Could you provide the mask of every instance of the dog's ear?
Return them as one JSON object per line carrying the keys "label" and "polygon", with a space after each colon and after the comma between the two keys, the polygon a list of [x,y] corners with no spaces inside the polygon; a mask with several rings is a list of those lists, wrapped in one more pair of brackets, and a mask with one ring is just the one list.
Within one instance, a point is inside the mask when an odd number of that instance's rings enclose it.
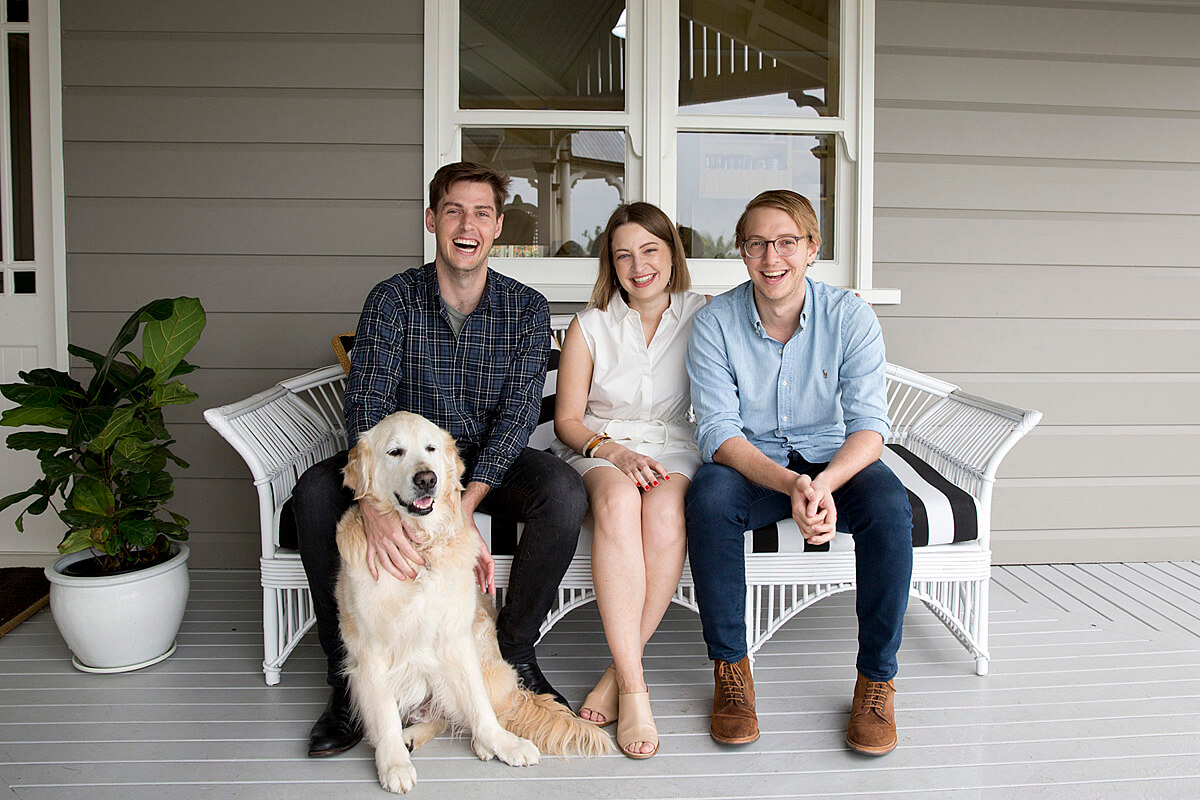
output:
{"label": "dog's ear", "polygon": [[450,478],[450,482],[460,491],[462,490],[462,477],[465,470],[465,466],[460,456],[453,436],[443,430],[443,441],[442,452],[444,460],[444,474]]}
{"label": "dog's ear", "polygon": [[374,471],[374,456],[369,441],[368,432],[361,435],[353,448],[349,451],[347,464],[343,472],[344,476],[344,485],[353,491],[356,501],[371,494],[371,476]]}

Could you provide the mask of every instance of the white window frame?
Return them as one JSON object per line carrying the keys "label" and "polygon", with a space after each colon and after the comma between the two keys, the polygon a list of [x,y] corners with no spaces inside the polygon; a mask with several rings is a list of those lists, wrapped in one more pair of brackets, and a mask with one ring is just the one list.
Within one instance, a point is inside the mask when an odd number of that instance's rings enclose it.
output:
{"label": "white window frame", "polygon": [[[817,261],[809,273],[816,279],[855,290],[872,304],[899,303],[900,290],[874,288],[872,254],[874,126],[874,0],[842,0],[839,116],[818,118],[679,113],[677,102],[679,0],[627,0],[626,110],[619,111],[459,109],[459,0],[425,0],[424,171],[427,181],[440,165],[461,159],[461,133],[464,128],[514,128],[621,129],[627,133],[626,173],[627,201],[644,200],[660,206],[672,219],[677,219],[677,132],[709,132],[830,134],[836,141],[834,239],[834,259]],[[597,267],[594,259],[491,257],[488,265],[541,291],[552,302],[585,302],[590,295]],[[745,280],[744,268],[734,260],[693,258],[688,261],[695,290],[718,294]],[[434,242],[426,236],[424,254],[427,261],[434,258]],[[664,76],[661,80],[647,80],[647,74]]]}

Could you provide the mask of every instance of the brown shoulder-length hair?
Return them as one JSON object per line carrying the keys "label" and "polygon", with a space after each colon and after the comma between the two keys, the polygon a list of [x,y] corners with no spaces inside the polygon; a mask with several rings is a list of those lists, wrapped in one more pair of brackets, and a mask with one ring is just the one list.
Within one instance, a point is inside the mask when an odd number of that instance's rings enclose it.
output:
{"label": "brown shoulder-length hair", "polygon": [[508,198],[511,179],[488,165],[470,162],[456,162],[442,166],[436,171],[429,185],[429,208],[437,213],[442,199],[453,184],[462,181],[487,184],[493,189],[497,216],[503,213],[504,206]]}
{"label": "brown shoulder-length hair", "polygon": [[672,272],[667,284],[668,292],[687,291],[691,286],[690,274],[687,267],[683,244],[677,228],[662,210],[652,204],[644,202],[636,202],[619,206],[614,210],[600,239],[598,276],[588,305],[602,310],[606,309],[612,296],[619,291],[625,296],[616,275],[611,242],[616,229],[625,224],[635,223],[657,238],[667,243],[671,254]]}
{"label": "brown shoulder-length hair", "polygon": [[763,207],[774,208],[785,212],[794,220],[801,231],[805,233],[813,244],[819,247],[822,241],[819,224],[813,206],[806,197],[791,190],[780,189],[764,191],[750,201],[737,222],[735,229],[735,244],[740,249],[747,239],[746,228],[750,212],[757,208]]}

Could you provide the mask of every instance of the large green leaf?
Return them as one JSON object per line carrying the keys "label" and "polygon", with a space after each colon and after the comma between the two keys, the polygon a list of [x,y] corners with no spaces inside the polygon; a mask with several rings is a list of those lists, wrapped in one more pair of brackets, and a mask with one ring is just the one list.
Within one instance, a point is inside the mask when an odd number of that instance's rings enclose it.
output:
{"label": "large green leaf", "polygon": [[127,436],[118,440],[113,452],[112,464],[116,469],[138,472],[159,472],[165,467],[166,461],[165,448],[158,446],[144,443],[133,437]]}
{"label": "large green leaf", "polygon": [[20,371],[17,376],[27,384],[37,386],[54,387],[70,389],[82,394],[84,389],[81,384],[65,372],[46,368],[40,368],[28,372]]}
{"label": "large green leaf", "polygon": [[89,477],[80,477],[75,483],[68,500],[68,508],[106,517],[111,517],[115,510],[115,498],[107,486],[99,480]]}
{"label": "large green leaf", "polygon": [[67,435],[48,432],[20,432],[9,435],[6,440],[6,446],[12,450],[28,450],[53,451],[66,446]]}
{"label": "large green leaf", "polygon": [[74,528],[84,528],[99,529],[112,524],[113,520],[110,516],[68,508],[66,508],[59,512],[59,517],[66,523]]}
{"label": "large green leaf", "polygon": [[6,384],[0,386],[0,393],[13,402],[26,407],[47,408],[58,407],[66,395],[72,394],[73,390],[67,387],[50,387],[22,384]]}
{"label": "large green leaf", "polygon": [[49,451],[41,451],[38,456],[41,470],[46,479],[52,482],[57,482],[74,474],[78,471],[71,457],[67,455],[55,455]]}
{"label": "large green leaf", "polygon": [[198,298],[180,297],[173,300],[173,313],[165,319],[148,322],[143,332],[142,357],[145,365],[155,370],[157,384],[169,380],[177,365],[198,341],[206,323],[206,315]]}
{"label": "large green leaf", "polygon": [[70,425],[67,443],[68,447],[77,447],[85,443],[89,443],[105,429],[114,413],[115,409],[111,406],[91,406],[80,409],[76,414]]}
{"label": "large green leaf", "polygon": [[9,427],[40,426],[62,429],[70,429],[74,416],[67,411],[57,408],[35,408],[15,407],[4,411],[0,418],[0,425]]}
{"label": "large green leaf", "polygon": [[26,498],[39,495],[41,493],[35,488],[30,488],[23,491],[11,494],[0,499],[0,511],[1,511],[17,503]]}
{"label": "large green leaf", "polygon": [[132,406],[123,406],[113,411],[105,426],[92,440],[91,447],[95,450],[101,452],[108,449],[118,439],[126,434],[134,424],[135,420],[136,408]]}
{"label": "large green leaf", "polygon": [[171,475],[164,471],[153,473],[134,473],[129,480],[129,488],[139,496],[147,498],[154,498],[164,500],[169,499],[173,494],[173,479]]}
{"label": "large green leaf", "polygon": [[127,319],[109,349],[92,380],[88,390],[89,396],[94,396],[96,389],[106,383],[108,373],[117,355],[136,337],[138,329],[144,322],[167,319],[171,315],[173,308],[173,301],[168,299],[153,300],[136,311]]}
{"label": "large green leaf", "polygon": [[180,405],[192,402],[198,398],[197,394],[189,390],[187,386],[177,381],[155,386],[151,398],[151,405],[158,407],[169,405]]}
{"label": "large green leaf", "polygon": [[59,553],[68,554],[81,551],[92,547],[96,530],[86,528],[70,530],[58,546]]}
{"label": "large green leaf", "polygon": [[139,519],[125,519],[119,525],[119,531],[132,545],[142,547],[152,545],[158,535],[158,530],[153,520]]}
{"label": "large green leaf", "polygon": [[199,368],[195,365],[192,365],[185,361],[180,361],[169,377],[174,378],[193,372]]}

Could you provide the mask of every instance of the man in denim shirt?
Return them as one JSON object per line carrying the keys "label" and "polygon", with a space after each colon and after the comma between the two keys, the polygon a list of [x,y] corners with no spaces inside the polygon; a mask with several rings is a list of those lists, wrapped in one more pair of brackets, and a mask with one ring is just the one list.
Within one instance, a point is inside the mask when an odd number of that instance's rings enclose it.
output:
{"label": "man in denim shirt", "polygon": [[[466,466],[462,504],[467,521],[476,509],[522,520],[526,525],[514,555],[506,602],[496,623],[500,649],[527,688],[567,703],[540,671],[533,651],[540,625],[556,598],[558,585],[575,552],[579,529],[587,508],[586,490],[577,473],[554,455],[525,446],[539,417],[550,339],[548,303],[541,294],[487,268],[488,252],[501,230],[509,180],[485,165],[458,163],[440,168],[429,185],[430,205],[425,214],[426,229],[436,236],[435,262],[399,274],[377,285],[368,296],[356,330],[344,406],[350,442],[398,409],[419,413],[452,433]],[[308,736],[309,756],[331,756],[353,747],[363,735],[353,714],[343,672],[345,654],[340,635],[334,591],[339,565],[335,536],[337,522],[355,498],[342,484],[343,452],[306,470],[293,492],[299,547],[313,597],[319,637],[327,658],[327,680],[334,689],[328,705]],[[398,580],[414,579],[422,562],[399,518],[382,516],[363,505],[369,569],[378,580],[380,568]],[[475,573],[481,590],[493,593],[494,561],[483,542]]]}
{"label": "man in denim shirt", "polygon": [[736,238],[751,280],[714,299],[693,321],[687,359],[701,454],[706,461],[694,478],[686,498],[688,549],[709,657],[716,663],[711,737],[723,743],[750,743],[759,737],[745,626],[744,532],[792,516],[808,544],[822,544],[834,538],[839,523],[855,536],[859,636],[858,673],[846,743],[869,755],[889,753],[896,745],[893,684],[912,569],[911,511],[904,486],[879,459],[889,428],[885,391],[885,355],[880,325],[868,305],[852,293],[805,277],[818,252],[821,234],[810,202],[793,191],[765,191],[749,203],[736,228]]}

